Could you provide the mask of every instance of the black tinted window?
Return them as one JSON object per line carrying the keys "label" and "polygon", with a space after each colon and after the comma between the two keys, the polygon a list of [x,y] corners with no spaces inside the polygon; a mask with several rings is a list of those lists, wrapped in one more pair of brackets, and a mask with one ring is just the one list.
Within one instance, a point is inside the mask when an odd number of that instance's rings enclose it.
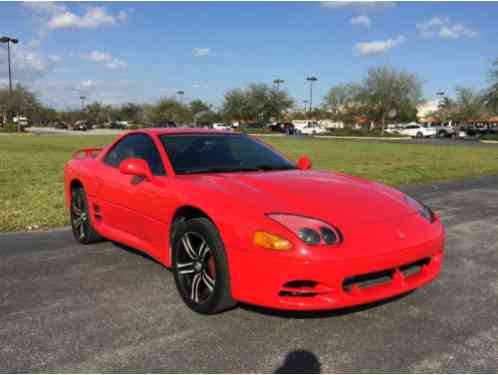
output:
{"label": "black tinted window", "polygon": [[131,158],[136,158],[145,160],[148,164],[151,171],[154,175],[165,175],[164,167],[158,151],[151,138],[145,134],[133,134],[126,137],[117,144],[111,150],[106,156],[104,162],[109,165],[116,167],[118,167],[123,160]]}
{"label": "black tinted window", "polygon": [[164,146],[176,173],[230,172],[260,170],[268,171],[273,170],[295,169],[294,165],[267,146],[249,137],[242,135],[197,134],[193,135],[164,135],[159,138]]}

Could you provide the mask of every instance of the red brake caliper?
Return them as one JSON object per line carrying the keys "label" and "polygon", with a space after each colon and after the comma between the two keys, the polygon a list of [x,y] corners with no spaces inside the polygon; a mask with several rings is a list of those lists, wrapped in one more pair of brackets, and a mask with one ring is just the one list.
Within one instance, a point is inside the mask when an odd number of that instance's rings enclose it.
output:
{"label": "red brake caliper", "polygon": [[208,262],[208,271],[210,276],[214,279],[216,278],[216,270],[214,258],[215,257],[211,256]]}

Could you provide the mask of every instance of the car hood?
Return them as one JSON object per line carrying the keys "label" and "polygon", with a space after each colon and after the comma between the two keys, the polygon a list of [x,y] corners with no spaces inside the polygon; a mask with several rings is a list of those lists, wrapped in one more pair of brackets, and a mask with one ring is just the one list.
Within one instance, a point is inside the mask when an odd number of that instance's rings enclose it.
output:
{"label": "car hood", "polygon": [[406,203],[402,193],[381,184],[350,176],[337,173],[310,171],[293,170],[287,171],[185,175],[181,177],[210,190],[220,191],[239,200],[249,207],[262,211],[262,214],[271,213],[291,213],[321,219],[334,225],[349,224],[373,223],[396,219],[417,212]]}

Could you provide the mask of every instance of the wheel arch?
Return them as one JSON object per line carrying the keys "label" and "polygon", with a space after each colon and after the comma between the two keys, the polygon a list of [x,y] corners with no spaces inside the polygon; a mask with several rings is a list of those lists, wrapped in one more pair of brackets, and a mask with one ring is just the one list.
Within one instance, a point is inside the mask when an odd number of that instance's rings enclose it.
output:
{"label": "wheel arch", "polygon": [[175,212],[172,217],[169,228],[170,254],[172,249],[175,232],[175,226],[179,223],[195,218],[204,217],[211,221],[215,227],[217,227],[216,222],[202,209],[194,205],[185,204],[177,208]]}

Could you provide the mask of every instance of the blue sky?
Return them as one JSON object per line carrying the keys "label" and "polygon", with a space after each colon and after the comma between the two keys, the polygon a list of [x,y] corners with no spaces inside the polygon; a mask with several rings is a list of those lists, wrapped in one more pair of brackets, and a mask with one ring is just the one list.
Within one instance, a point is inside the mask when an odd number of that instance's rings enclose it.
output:
{"label": "blue sky", "polygon": [[[244,86],[251,82],[270,82],[276,78],[285,79],[283,87],[299,103],[309,95],[305,77],[311,75],[318,76],[313,102],[318,102],[330,87],[341,82],[360,81],[370,67],[386,64],[415,73],[425,82],[424,90],[427,100],[434,99],[437,91],[444,91],[451,95],[458,84],[480,89],[488,85],[487,74],[494,59],[498,58],[498,3],[465,2],[387,3],[299,3],[217,3],[213,2],[191,3],[78,2],[74,3],[0,3],[0,34],[18,37],[21,42],[14,47],[14,78],[33,89],[45,103],[61,108],[78,107],[80,91],[90,99],[117,105],[127,101],[151,102],[182,89],[187,99],[200,98],[216,105],[221,104],[225,90]],[[7,83],[5,48],[2,44],[0,52],[0,85]]]}

